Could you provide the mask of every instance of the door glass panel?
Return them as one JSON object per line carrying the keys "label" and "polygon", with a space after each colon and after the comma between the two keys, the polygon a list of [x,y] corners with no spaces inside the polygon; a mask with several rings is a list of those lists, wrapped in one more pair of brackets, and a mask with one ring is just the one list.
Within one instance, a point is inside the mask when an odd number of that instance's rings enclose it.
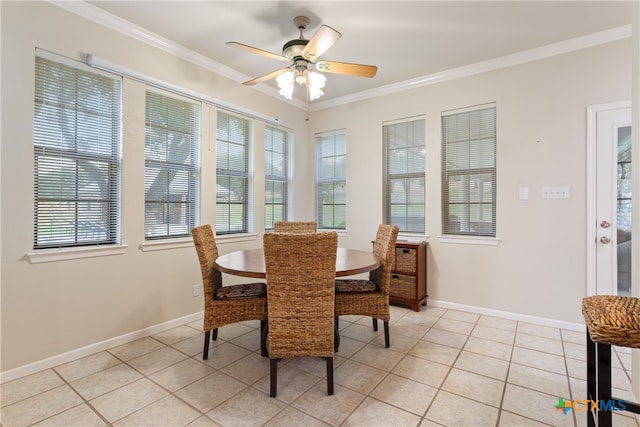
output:
{"label": "door glass panel", "polygon": [[631,152],[632,141],[631,136],[631,127],[618,127],[617,140],[617,207],[616,209],[617,219],[617,287],[618,295],[624,295],[629,296],[631,288],[631,242],[632,220],[632,185]]}

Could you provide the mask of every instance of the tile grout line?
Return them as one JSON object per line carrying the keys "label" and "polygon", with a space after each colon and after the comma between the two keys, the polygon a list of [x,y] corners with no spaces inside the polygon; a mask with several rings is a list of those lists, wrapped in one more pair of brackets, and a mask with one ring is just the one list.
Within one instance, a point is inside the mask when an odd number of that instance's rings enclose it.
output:
{"label": "tile grout line", "polygon": [[[432,407],[439,393],[443,391],[443,387],[459,359],[464,351],[488,357],[493,357],[488,355],[467,350],[464,349],[478,326],[484,326],[496,329],[509,330],[491,325],[486,325],[480,324],[484,316],[480,315],[473,322],[463,321],[474,325],[466,335],[464,342],[460,347],[456,347],[446,344],[442,344],[425,338],[429,332],[436,330],[454,334],[458,333],[451,330],[436,327],[437,322],[441,320],[447,320],[444,316],[449,312],[455,312],[458,310],[444,310],[437,316],[431,315],[436,321],[428,327],[428,329],[418,337],[413,345],[402,351],[403,356],[390,367],[382,369],[384,374],[368,393],[361,393],[364,397],[345,417],[339,424],[340,426],[344,423],[360,408],[367,398],[375,400],[394,407],[407,413],[415,415],[421,418],[421,423],[426,420],[431,421],[426,415]],[[249,351],[247,354],[219,368],[216,368],[198,359],[198,353],[191,355],[191,350],[184,346],[184,350],[173,346],[194,337],[185,337],[171,344],[161,341],[153,336],[148,337],[162,345],[162,347],[136,356],[125,361],[120,357],[111,352],[114,348],[103,351],[119,362],[140,374],[142,377],[120,386],[115,389],[95,397],[96,398],[112,392],[142,379],[146,379],[163,390],[167,391],[167,395],[131,412],[113,423],[120,422],[124,419],[148,407],[169,396],[173,397],[189,408],[194,410],[197,415],[196,419],[189,422],[193,422],[201,417],[204,417],[209,420],[207,413],[200,410],[176,395],[178,391],[195,383],[217,371],[235,378],[235,377],[222,371],[223,368],[247,357],[255,354],[259,355],[259,351],[249,349],[240,345],[234,343],[231,341],[221,340],[223,344],[228,342],[231,345],[237,346]],[[421,341],[438,344],[457,349],[457,354],[453,361],[448,364],[446,373],[439,385],[431,401],[426,407],[422,415],[417,414],[380,399],[371,396],[371,393],[379,387],[385,380],[391,376],[392,372],[411,352]],[[209,367],[214,371],[204,377],[193,380],[186,384],[181,385],[179,389],[175,391],[171,391],[166,387],[152,379],[151,376],[165,369],[169,368],[185,361],[186,360],[193,360]],[[130,364],[131,360],[166,348],[174,350],[185,356],[185,358],[179,361],[163,367],[152,372],[147,375],[143,373]],[[512,413],[503,409],[504,402],[507,395],[507,387],[509,383],[509,374],[514,363],[514,358],[516,347],[520,347],[527,350],[536,351],[540,351],[533,348],[516,346],[518,334],[530,335],[536,337],[548,339],[554,339],[542,334],[538,335],[530,333],[530,331],[519,332],[521,322],[518,322],[513,333],[507,368],[506,375],[503,381],[502,394],[498,408],[498,414],[495,425],[499,425],[503,412]],[[567,356],[567,347],[568,343],[577,344],[570,340],[566,341],[561,328],[556,328],[560,334],[560,339],[566,379],[568,387],[569,397],[573,398],[576,390],[571,386],[571,377],[569,374],[568,359],[575,359]],[[65,364],[50,368],[54,372],[56,376],[62,380],[63,384],[69,387],[74,393],[80,397],[83,403],[104,422],[109,426],[112,426],[97,409],[82,395],[71,384],[71,382],[66,380],[57,369]],[[282,401],[283,407],[270,418],[262,424],[267,424],[272,421],[289,408],[300,411],[305,415],[326,423],[328,422],[309,413],[305,410],[301,410],[294,407],[293,403],[305,393],[301,393],[296,399],[289,403]],[[380,369],[365,362],[351,359],[359,353],[368,345],[379,346],[373,342],[378,338],[379,333],[367,341],[351,338],[364,346],[343,360],[349,360],[379,369]],[[245,385],[243,389],[226,400],[217,404],[214,408],[222,405],[230,399],[247,390],[252,389],[262,393],[265,393],[256,387],[257,383],[266,376],[262,376],[249,384],[239,379],[235,379]],[[627,378],[628,378],[628,373],[621,359],[621,355],[616,350],[616,355]],[[50,415],[41,421],[47,420],[64,412],[82,405],[82,403],[65,410],[57,414]],[[360,317],[354,321],[349,321],[349,326],[354,325],[364,326]],[[555,372],[544,368],[523,364],[537,370],[554,373]],[[489,406],[494,406],[471,398],[453,393],[458,396]],[[550,394],[529,387],[521,386],[526,389],[547,395]],[[251,330],[233,338],[236,339],[246,334],[255,333],[255,326]],[[410,312],[404,312],[394,323],[407,316]],[[521,417],[539,422],[543,421],[533,419],[519,414],[515,414]],[[184,325],[202,334],[198,329],[187,324]],[[14,404],[34,396],[29,396],[11,404]],[[575,426],[577,424],[576,415],[574,413],[573,420]],[[416,381],[414,379],[400,375],[400,377],[405,378],[411,381]],[[311,387],[313,387],[323,379],[319,378]],[[475,373],[488,378],[493,378],[486,375]],[[557,355],[554,353],[543,352],[546,354]],[[490,338],[484,338],[489,341],[495,341]],[[474,373],[476,372],[461,369],[464,371]],[[76,380],[84,378],[89,375],[86,375]],[[434,363],[443,364],[438,362],[432,361]],[[451,320],[461,320],[452,318]],[[401,337],[406,335],[399,334]],[[207,344],[211,345],[211,341]],[[575,348],[572,353],[575,353]],[[496,358],[500,360],[504,359]]]}
{"label": "tile grout line", "polygon": [[507,389],[509,376],[513,359],[513,355],[515,347],[517,337],[518,329],[519,322],[516,322],[515,328],[513,332],[513,336],[511,344],[511,349],[508,362],[507,368],[503,382],[503,388],[502,395],[500,400],[498,416],[496,422],[496,427],[498,427],[504,410],[503,407]]}
{"label": "tile grout line", "polygon": [[[54,368],[50,368],[73,392],[79,396],[83,403],[87,405],[107,426],[113,426],[91,403],[68,381]],[[60,413],[54,414],[42,420],[37,422],[40,423],[56,416]],[[75,408],[82,405],[81,403],[71,408],[68,408],[67,410]]]}
{"label": "tile grout line", "polygon": [[[473,324],[474,326],[466,336],[464,344],[458,349],[458,353],[455,359],[452,363],[442,381],[438,387],[436,392],[433,398],[427,408],[422,418],[433,422],[433,420],[427,418],[427,414],[431,408],[441,391],[451,393],[447,391],[442,389],[442,388],[454,367],[454,366],[468,341],[479,320],[482,317],[479,314],[477,318]],[[440,321],[446,313],[450,311],[448,308],[439,318]],[[430,328],[431,331],[437,322]],[[464,396],[460,396],[467,399],[470,398]],[[476,399],[469,399],[472,400]]]}

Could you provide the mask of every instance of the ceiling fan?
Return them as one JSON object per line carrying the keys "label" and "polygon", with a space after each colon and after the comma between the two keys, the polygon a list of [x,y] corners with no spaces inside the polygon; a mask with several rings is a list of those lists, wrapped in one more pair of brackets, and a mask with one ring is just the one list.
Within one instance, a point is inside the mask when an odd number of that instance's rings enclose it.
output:
{"label": "ceiling fan", "polygon": [[309,65],[313,64],[317,71],[371,78],[375,76],[377,70],[376,66],[330,61],[319,61],[318,58],[336,42],[343,35],[334,29],[322,24],[310,40],[304,39],[303,32],[308,26],[310,22],[309,18],[305,16],[297,16],[292,20],[300,32],[298,38],[286,42],[283,46],[281,55],[270,52],[237,42],[227,42],[226,44],[246,51],[281,61],[290,61],[290,65],[243,83],[244,85],[251,86],[275,78],[280,89],[280,94],[291,100],[294,81],[308,88],[311,101],[323,94],[322,88],[326,79],[324,75],[309,70]]}

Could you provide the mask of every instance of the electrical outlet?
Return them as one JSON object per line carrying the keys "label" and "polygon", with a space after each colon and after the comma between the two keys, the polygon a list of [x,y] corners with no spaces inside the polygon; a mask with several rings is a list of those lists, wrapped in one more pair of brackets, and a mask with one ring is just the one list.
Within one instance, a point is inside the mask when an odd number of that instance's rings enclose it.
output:
{"label": "electrical outlet", "polygon": [[193,297],[196,297],[200,295],[200,285],[198,284],[194,284],[193,287]]}
{"label": "electrical outlet", "polygon": [[569,186],[559,186],[557,187],[542,187],[542,199],[564,199],[569,198]]}

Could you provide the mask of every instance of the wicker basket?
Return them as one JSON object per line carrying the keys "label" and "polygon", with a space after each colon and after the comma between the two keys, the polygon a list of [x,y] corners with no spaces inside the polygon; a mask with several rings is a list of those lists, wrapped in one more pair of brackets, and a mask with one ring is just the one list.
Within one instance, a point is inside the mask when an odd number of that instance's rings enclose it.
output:
{"label": "wicker basket", "polygon": [[582,299],[582,311],[591,339],[596,342],[624,347],[640,348],[640,299],[633,297],[626,297],[606,295],[597,295]]}
{"label": "wicker basket", "polygon": [[410,273],[414,273],[416,268],[416,249],[400,248],[396,248],[396,265],[395,270]]}
{"label": "wicker basket", "polygon": [[416,298],[416,276],[411,276],[399,274],[391,274],[390,292],[390,296],[412,300]]}

